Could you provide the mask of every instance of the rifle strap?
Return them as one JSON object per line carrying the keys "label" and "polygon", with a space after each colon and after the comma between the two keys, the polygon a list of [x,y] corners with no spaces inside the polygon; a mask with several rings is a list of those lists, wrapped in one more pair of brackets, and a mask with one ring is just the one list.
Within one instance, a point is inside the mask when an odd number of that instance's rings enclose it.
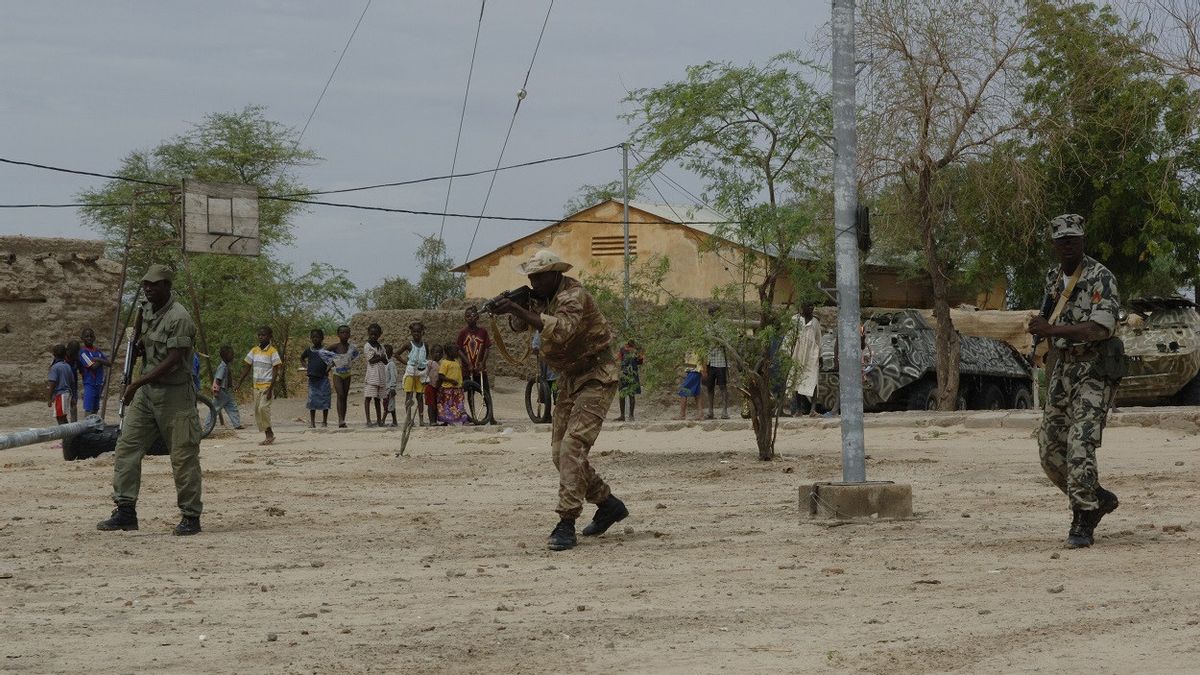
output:
{"label": "rifle strap", "polygon": [[1049,324],[1055,324],[1060,317],[1068,300],[1072,294],[1082,273],[1083,262],[1081,261],[1069,280],[1054,309],[1048,320]]}
{"label": "rifle strap", "polygon": [[509,363],[514,366],[520,367],[528,358],[532,352],[532,345],[527,343],[527,348],[520,360],[514,359],[511,355],[504,340],[496,319],[495,315],[491,315],[490,321],[494,342],[501,356]]}

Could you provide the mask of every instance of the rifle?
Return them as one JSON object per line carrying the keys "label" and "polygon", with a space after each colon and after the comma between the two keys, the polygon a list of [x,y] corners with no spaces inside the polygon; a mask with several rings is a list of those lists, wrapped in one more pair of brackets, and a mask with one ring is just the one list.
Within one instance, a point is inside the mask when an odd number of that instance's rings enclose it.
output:
{"label": "rifle", "polygon": [[[1045,294],[1039,315],[1048,321],[1054,309],[1055,303],[1053,296]],[[1031,346],[1028,358],[1031,365],[1035,364],[1037,349],[1043,336],[1033,335],[1031,341]]]}
{"label": "rifle", "polygon": [[133,379],[134,368],[137,358],[137,343],[141,340],[143,317],[143,308],[139,305],[134,324],[134,330],[127,344],[122,379],[121,394],[121,402],[119,408],[119,416],[123,422],[126,406],[124,399],[124,392]]}
{"label": "rifle", "polygon": [[528,286],[523,286],[516,289],[506,291],[486,302],[480,309],[480,313],[491,313],[494,309],[495,305],[502,299],[508,299],[515,303],[524,307],[528,307],[532,296],[532,289]]}

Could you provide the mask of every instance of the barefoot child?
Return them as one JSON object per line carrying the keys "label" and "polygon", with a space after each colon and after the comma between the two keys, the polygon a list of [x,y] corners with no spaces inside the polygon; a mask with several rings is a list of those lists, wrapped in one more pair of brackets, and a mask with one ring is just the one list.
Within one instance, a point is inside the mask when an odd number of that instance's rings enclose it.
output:
{"label": "barefoot child", "polygon": [[428,412],[428,417],[430,425],[438,424],[438,416],[437,412],[440,362],[443,357],[443,351],[441,345],[435,345],[430,348],[430,358],[428,359],[425,373],[424,402]]}
{"label": "barefoot child", "polygon": [[346,428],[345,417],[346,419],[351,373],[351,362],[360,355],[358,348],[350,341],[350,328],[346,325],[340,325],[337,330],[339,341],[330,348],[334,355],[331,365],[331,382],[337,398],[338,428]]}
{"label": "barefoot child", "polygon": [[282,367],[282,361],[277,350],[271,342],[273,333],[270,327],[264,325],[257,330],[258,345],[251,349],[243,361],[250,367],[245,370],[237,385],[239,388],[249,374],[253,373],[255,419],[257,428],[265,433],[265,438],[259,445],[271,445],[275,439],[272,427],[271,414],[271,405],[273,398],[273,386]]}
{"label": "barefoot child", "polygon": [[392,421],[391,426],[396,427],[397,425],[396,411],[397,379],[397,361],[394,355],[394,349],[392,344],[385,344],[384,349],[388,359],[386,368],[387,370],[387,395],[384,410],[385,417],[390,414]]}
{"label": "barefoot child", "polygon": [[371,420],[371,405],[373,401],[378,426],[383,427],[382,404],[386,397],[388,357],[380,340],[382,329],[378,323],[372,323],[367,328],[368,339],[363,348],[363,353],[367,361],[364,379],[363,395],[364,399],[364,409],[367,427],[373,426]]}
{"label": "barefoot child", "polygon": [[644,363],[644,356],[641,349],[631,337],[625,345],[621,347],[618,353],[618,362],[621,370],[618,389],[620,416],[617,421],[626,421],[626,402],[628,399],[628,421],[634,421],[636,401],[635,397],[641,393],[641,388],[639,370]]}
{"label": "barefoot child", "polygon": [[234,358],[234,353],[231,345],[222,345],[219,352],[221,361],[215,373],[211,389],[214,399],[214,405],[219,413],[224,412],[233,428],[239,430],[243,429],[238,406],[233,394],[234,380],[232,370],[232,362]]}
{"label": "barefoot child", "polygon": [[439,366],[439,405],[438,409],[440,424],[458,426],[467,424],[469,420],[466,411],[463,384],[463,371],[459,356],[457,345],[450,342],[443,347],[444,356]]}
{"label": "barefoot child", "polygon": [[53,362],[47,376],[49,400],[47,404],[58,424],[67,424],[69,420],[72,392],[75,387],[76,376],[67,359],[66,345],[57,344],[52,347]]}
{"label": "barefoot child", "polygon": [[425,426],[424,409],[419,403],[424,391],[425,370],[427,366],[427,348],[423,340],[424,326],[422,322],[418,321],[409,324],[410,336],[410,344],[401,350],[401,355],[407,354],[403,383],[406,400],[406,411],[411,410],[411,404],[415,404],[420,426]]}
{"label": "barefoot child", "polygon": [[330,367],[327,359],[331,360],[333,354],[324,349],[324,332],[318,328],[310,331],[311,347],[304,350],[300,357],[300,362],[305,368],[308,380],[308,396],[306,404],[310,418],[310,428],[316,428],[316,414],[319,409],[322,413],[322,427],[327,427],[332,388],[329,376]]}

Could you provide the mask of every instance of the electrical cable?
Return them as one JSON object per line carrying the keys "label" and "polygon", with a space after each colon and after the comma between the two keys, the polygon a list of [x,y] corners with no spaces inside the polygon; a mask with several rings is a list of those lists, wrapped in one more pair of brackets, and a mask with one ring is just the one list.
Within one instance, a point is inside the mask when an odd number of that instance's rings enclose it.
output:
{"label": "electrical cable", "polygon": [[[518,112],[527,93],[527,87],[545,31],[555,0],[550,0],[546,14],[522,86],[517,95],[517,99],[496,165],[498,170],[505,153]],[[499,171],[493,173],[468,249],[465,260],[469,260],[488,202]]]}
{"label": "electrical cable", "polygon": [[[0,208],[13,209],[36,208],[71,208],[92,207],[96,208],[105,207],[123,207],[128,208],[131,203],[92,203],[79,202],[75,203],[43,204],[0,204]],[[175,202],[140,202],[137,206],[162,206],[173,205]]]}
{"label": "electrical cable", "polygon": [[176,187],[171,184],[154,181],[93,172],[69,169],[53,166],[4,158],[0,158],[0,163],[23,166],[64,173],[96,177],[152,185],[166,187]]}
{"label": "electrical cable", "polygon": [[280,195],[274,195],[274,197],[291,198],[344,193],[362,191],[382,188],[404,186],[449,179],[469,177],[548,163],[587,156],[618,148],[621,144],[616,144],[605,147],[587,151],[551,157],[490,169],[445,175],[434,176],[416,179],[340,189],[310,191]]}
{"label": "electrical cable", "polygon": [[[473,72],[485,8],[487,0],[481,0],[481,4],[470,62],[464,95],[460,115],[460,119],[456,136],[455,146],[450,169],[450,178],[447,187],[443,211],[448,211],[453,182],[453,176],[456,169],[456,164],[459,151]],[[445,223],[444,216],[439,229],[438,239],[442,240]]]}
{"label": "electrical cable", "polygon": [[372,0],[368,0],[357,22],[341,52],[330,75],[327,80],[303,127],[296,140],[294,145],[298,146],[301,141],[328,89],[346,53],[362,22],[365,15],[371,4]]}

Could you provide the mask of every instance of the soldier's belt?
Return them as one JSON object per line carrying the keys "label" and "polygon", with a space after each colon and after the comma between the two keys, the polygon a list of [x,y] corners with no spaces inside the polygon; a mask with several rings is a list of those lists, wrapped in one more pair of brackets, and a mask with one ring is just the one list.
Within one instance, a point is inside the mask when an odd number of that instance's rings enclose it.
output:
{"label": "soldier's belt", "polygon": [[609,362],[615,362],[615,358],[609,350],[605,349],[592,355],[580,358],[571,362],[570,365],[558,369],[560,373],[570,376],[579,375],[589,372],[597,367]]}
{"label": "soldier's belt", "polygon": [[1087,348],[1075,348],[1064,350],[1060,353],[1059,358],[1065,363],[1069,363],[1088,362],[1096,360],[1100,355],[1098,350],[1089,347]]}

